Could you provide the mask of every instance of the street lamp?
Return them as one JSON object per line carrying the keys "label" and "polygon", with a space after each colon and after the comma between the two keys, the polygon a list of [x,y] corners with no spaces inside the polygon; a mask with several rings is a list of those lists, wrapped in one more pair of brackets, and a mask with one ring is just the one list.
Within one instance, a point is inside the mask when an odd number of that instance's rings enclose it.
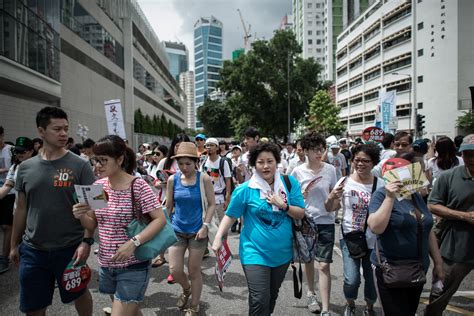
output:
{"label": "street lamp", "polygon": [[412,82],[412,76],[409,74],[394,72],[390,74],[393,75],[407,76],[410,80],[409,85],[409,94],[410,114],[410,121],[409,128],[414,130],[414,135],[416,139],[417,136],[417,129],[415,120],[416,116],[416,109],[414,105],[411,101],[411,96],[413,87]]}

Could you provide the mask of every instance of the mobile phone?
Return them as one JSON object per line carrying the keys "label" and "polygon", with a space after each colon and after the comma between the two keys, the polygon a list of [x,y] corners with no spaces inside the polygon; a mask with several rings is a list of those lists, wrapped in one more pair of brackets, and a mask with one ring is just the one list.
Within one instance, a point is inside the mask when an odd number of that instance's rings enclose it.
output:
{"label": "mobile phone", "polygon": [[344,185],[348,177],[346,176],[344,177],[343,177],[336,183],[335,188],[337,188]]}

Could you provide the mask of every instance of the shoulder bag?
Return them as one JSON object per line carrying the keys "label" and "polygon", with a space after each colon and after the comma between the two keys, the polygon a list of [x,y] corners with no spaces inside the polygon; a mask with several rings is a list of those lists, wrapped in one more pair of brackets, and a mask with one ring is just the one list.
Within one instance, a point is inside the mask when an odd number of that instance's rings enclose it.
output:
{"label": "shoulder bag", "polygon": [[[200,194],[201,198],[202,214],[202,219],[203,223],[204,223],[206,216],[208,207],[208,203],[205,188],[204,182],[203,177],[204,179],[204,173],[200,172],[199,178]],[[218,220],[215,212],[209,224],[208,231],[208,240],[211,245],[214,240],[216,233],[217,235],[218,227]]]}
{"label": "shoulder bag", "polygon": [[[368,215],[368,209],[364,225],[363,231],[357,230],[352,231],[346,234],[344,233],[343,224],[341,224],[341,232],[346,245],[349,252],[350,257],[354,259],[358,259],[363,257],[370,253],[367,243],[366,236],[367,225]],[[377,187],[377,177],[374,177],[372,189],[372,194],[374,193]],[[345,208],[343,206],[343,221],[344,219],[344,212]]]}
{"label": "shoulder bag", "polygon": [[426,282],[426,277],[423,266],[422,247],[423,229],[421,217],[421,212],[417,206],[416,198],[413,193],[412,199],[415,209],[415,213],[417,221],[417,237],[418,259],[414,260],[407,259],[406,260],[389,261],[385,259],[382,263],[377,240],[376,247],[376,255],[378,264],[382,272],[383,283],[388,288],[403,288],[423,286]]}
{"label": "shoulder bag", "polygon": [[[153,260],[158,254],[162,253],[176,242],[177,238],[173,228],[170,222],[169,216],[164,208],[162,208],[166,218],[166,223],[164,227],[150,240],[136,248],[134,254],[137,259],[141,261]],[[135,199],[134,189],[134,185],[137,178],[135,178],[131,184],[132,207],[133,219],[127,226],[126,231],[129,238],[131,238],[139,234],[144,230],[151,220],[150,216],[141,212],[142,211],[136,210],[139,208]]]}

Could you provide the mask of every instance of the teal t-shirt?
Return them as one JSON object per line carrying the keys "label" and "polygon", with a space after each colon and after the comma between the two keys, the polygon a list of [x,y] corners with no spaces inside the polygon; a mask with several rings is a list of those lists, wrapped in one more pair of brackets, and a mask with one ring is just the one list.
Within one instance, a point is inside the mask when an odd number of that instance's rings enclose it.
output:
{"label": "teal t-shirt", "polygon": [[[244,265],[254,264],[275,267],[282,265],[291,261],[293,255],[292,236],[292,219],[284,210],[273,211],[271,205],[265,200],[260,199],[260,190],[247,187],[249,182],[248,181],[236,188],[232,195],[231,201],[225,215],[235,218],[243,216],[244,222],[244,226],[240,236],[240,243],[239,250],[241,263]],[[289,196],[288,201],[290,205],[304,208],[304,201],[299,184],[293,177],[289,176],[290,182],[292,187]]]}

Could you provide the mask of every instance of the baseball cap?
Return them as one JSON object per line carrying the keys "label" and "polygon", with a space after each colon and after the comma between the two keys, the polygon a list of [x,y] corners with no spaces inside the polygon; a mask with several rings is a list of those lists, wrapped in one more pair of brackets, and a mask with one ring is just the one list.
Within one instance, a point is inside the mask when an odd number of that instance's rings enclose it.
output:
{"label": "baseball cap", "polygon": [[22,152],[32,150],[34,149],[34,145],[33,141],[29,138],[25,137],[18,137],[16,140],[14,150],[20,152]]}
{"label": "baseball cap", "polygon": [[417,139],[419,140],[414,141],[412,145],[413,150],[420,153],[425,154],[427,153],[428,149],[428,145],[426,141],[422,139]]}
{"label": "baseball cap", "polygon": [[196,139],[200,138],[204,140],[206,140],[206,136],[204,134],[200,133],[196,135],[195,138]]}
{"label": "baseball cap", "polygon": [[334,143],[330,145],[330,149],[339,149],[340,147],[339,143]]}
{"label": "baseball cap", "polygon": [[460,152],[468,150],[474,150],[474,134],[469,134],[463,138],[463,141],[459,149]]}
{"label": "baseball cap", "polygon": [[339,143],[347,143],[347,138],[341,138],[340,140],[339,138]]}
{"label": "baseball cap", "polygon": [[217,146],[219,146],[219,141],[215,138],[208,138],[205,143],[206,145],[209,144],[213,144]]}
{"label": "baseball cap", "polygon": [[148,150],[143,153],[144,156],[149,155],[153,155],[153,152],[150,150]]}
{"label": "baseball cap", "polygon": [[231,150],[238,149],[241,151],[242,151],[242,147],[238,145],[234,145],[231,149]]}

